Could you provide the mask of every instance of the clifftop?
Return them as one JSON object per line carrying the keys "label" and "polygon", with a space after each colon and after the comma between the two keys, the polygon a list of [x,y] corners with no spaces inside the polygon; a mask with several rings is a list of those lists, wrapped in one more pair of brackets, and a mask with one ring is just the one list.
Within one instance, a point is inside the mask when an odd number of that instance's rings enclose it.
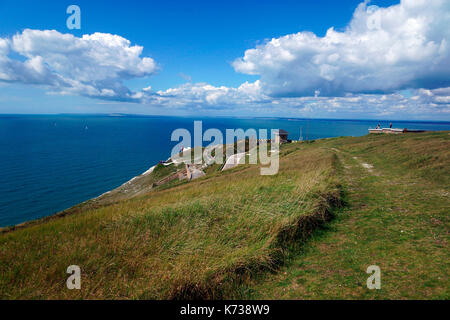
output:
{"label": "clifftop", "polygon": [[[176,179],[155,186],[156,182],[171,176],[181,167],[160,166],[147,175],[136,178],[127,187],[71,209],[60,217],[34,223],[20,229],[0,235],[0,297],[5,299],[24,298],[53,299],[136,298],[343,298],[448,298],[447,249],[450,178],[450,136],[448,132],[337,138],[283,145],[280,151],[280,170],[276,176],[261,176],[257,165],[240,165],[223,173],[218,166],[205,169],[207,175],[191,182]],[[383,273],[383,290],[370,291],[365,287],[366,269],[370,265],[379,265]],[[82,272],[82,289],[70,291],[65,286],[68,265],[80,265]]]}

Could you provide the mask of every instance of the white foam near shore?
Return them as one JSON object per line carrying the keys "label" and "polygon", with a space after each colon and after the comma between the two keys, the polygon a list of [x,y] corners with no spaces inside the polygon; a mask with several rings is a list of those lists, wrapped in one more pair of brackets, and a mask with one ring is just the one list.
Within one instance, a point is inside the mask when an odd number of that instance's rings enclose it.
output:
{"label": "white foam near shore", "polygon": [[143,173],[142,175],[147,175],[153,172],[156,166],[156,165],[152,167]]}
{"label": "white foam near shore", "polygon": [[[171,157],[172,158],[169,158],[167,162],[168,162],[170,159],[173,164],[177,165],[184,162],[184,160],[183,156],[181,156],[180,157],[178,153],[175,157],[175,159]],[[187,147],[183,149],[183,155],[184,155],[185,152],[190,150],[193,148],[189,147]],[[180,152],[181,154],[181,151]]]}
{"label": "white foam near shore", "polygon": [[[158,165],[153,166],[143,173],[139,175],[134,177],[117,188],[106,192],[94,199],[97,199],[109,194],[113,191],[121,188],[132,183],[134,181],[140,177],[148,175],[152,173],[156,167]],[[162,163],[164,166],[168,166],[172,164],[178,165],[179,164],[185,162],[182,160],[177,161],[176,159],[169,158],[166,162]],[[192,149],[191,147],[186,147],[188,148],[184,148],[183,152],[188,151]]]}
{"label": "white foam near shore", "polygon": [[152,167],[140,175],[134,177],[130,180],[123,184],[122,186],[125,185],[132,183],[133,181],[142,176],[144,176],[148,175],[152,173],[156,167],[156,165]]}
{"label": "white foam near shore", "polygon": [[134,177],[128,181],[124,183],[117,188],[106,192],[95,198],[93,199],[98,199],[109,194],[113,191],[117,189],[119,189],[123,187],[124,186],[128,185],[138,178],[142,176],[145,176],[151,174],[154,170],[156,166],[157,165],[155,165],[140,175]]}

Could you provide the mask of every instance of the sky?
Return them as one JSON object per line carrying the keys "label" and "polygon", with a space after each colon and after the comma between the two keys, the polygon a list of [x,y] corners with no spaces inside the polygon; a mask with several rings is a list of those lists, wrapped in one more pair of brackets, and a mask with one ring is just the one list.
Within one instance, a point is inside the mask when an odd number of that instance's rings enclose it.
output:
{"label": "sky", "polygon": [[[357,1],[350,0],[284,1],[97,1],[17,1],[0,2],[0,113],[120,113],[166,115],[241,116],[262,116],[324,118],[430,120],[450,120],[450,4],[447,0]],[[81,29],[69,29],[67,7],[77,4],[81,13]]]}

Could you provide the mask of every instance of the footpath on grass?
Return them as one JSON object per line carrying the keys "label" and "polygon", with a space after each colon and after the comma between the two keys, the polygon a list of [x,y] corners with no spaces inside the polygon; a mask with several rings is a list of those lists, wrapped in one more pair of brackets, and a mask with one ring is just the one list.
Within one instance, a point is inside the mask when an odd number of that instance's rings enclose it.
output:
{"label": "footpath on grass", "polygon": [[[448,150],[448,138],[444,137],[441,142],[434,141],[427,147],[427,139],[410,145],[405,138],[387,137],[384,142],[374,140],[363,147],[356,142],[347,143],[348,138],[336,141],[322,143],[321,147],[326,148],[337,155],[340,165],[340,177],[346,191],[347,206],[338,212],[335,219],[326,227],[315,233],[312,239],[299,251],[292,253],[287,264],[280,270],[264,278],[256,279],[253,284],[241,289],[245,297],[271,299],[449,299],[449,253],[448,249],[449,207],[449,184],[426,175],[416,174],[421,170],[448,171]],[[419,164],[416,170],[405,167],[409,151],[422,147],[433,152],[435,158]],[[371,290],[367,289],[367,267],[375,264],[381,268],[381,290]],[[434,165],[440,160],[444,165]],[[400,160],[392,162],[396,156]],[[389,149],[395,150],[388,155]]]}

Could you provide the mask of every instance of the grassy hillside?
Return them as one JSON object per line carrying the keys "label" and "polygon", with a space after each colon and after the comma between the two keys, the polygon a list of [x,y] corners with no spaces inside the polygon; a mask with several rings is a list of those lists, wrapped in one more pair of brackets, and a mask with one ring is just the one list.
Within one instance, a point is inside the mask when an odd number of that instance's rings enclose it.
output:
{"label": "grassy hillside", "polygon": [[[297,239],[305,238],[315,227],[331,217],[330,206],[339,202],[339,190],[335,175],[336,156],[324,149],[295,150],[301,146],[292,144],[284,148],[278,176],[261,176],[257,166],[241,166],[226,172],[216,172],[201,179],[165,190],[156,190],[135,198],[101,206],[84,205],[73,214],[0,235],[0,298],[7,298],[184,298],[219,298],[231,295],[235,287],[249,276],[275,267],[283,260],[285,250]],[[65,288],[66,268],[70,265],[79,265],[82,270],[82,291],[70,291]]]}
{"label": "grassy hillside", "polygon": [[[449,262],[448,240],[450,201],[450,136],[448,132],[392,136],[388,135],[329,139],[308,143],[284,145],[281,151],[280,173],[275,176],[260,176],[258,167],[246,165],[221,173],[216,166],[206,170],[208,175],[195,181],[150,189],[130,199],[100,203],[90,202],[76,208],[63,217],[40,222],[0,235],[0,298],[72,299],[77,298],[154,298],[158,299],[195,298],[246,298],[319,299],[449,298]],[[68,291],[65,286],[67,265],[80,265],[82,272],[82,291]],[[369,291],[366,287],[366,267],[379,264],[382,274],[382,290]],[[154,176],[144,178],[152,183],[157,180]],[[166,171],[163,175],[173,173],[173,167]]]}

